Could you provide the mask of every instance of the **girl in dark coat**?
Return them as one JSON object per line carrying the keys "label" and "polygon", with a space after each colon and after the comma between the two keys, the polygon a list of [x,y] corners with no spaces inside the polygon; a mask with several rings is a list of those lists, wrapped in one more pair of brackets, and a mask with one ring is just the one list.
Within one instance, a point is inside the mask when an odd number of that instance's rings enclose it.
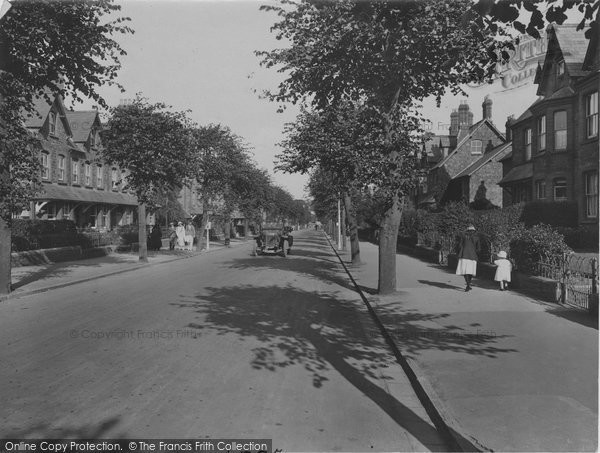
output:
{"label": "girl in dark coat", "polygon": [[469,225],[466,231],[460,238],[458,253],[458,263],[456,271],[456,275],[463,275],[466,283],[466,287],[465,291],[470,291],[472,278],[476,274],[476,270],[478,257],[478,253],[480,249],[480,244],[478,236],[473,225]]}

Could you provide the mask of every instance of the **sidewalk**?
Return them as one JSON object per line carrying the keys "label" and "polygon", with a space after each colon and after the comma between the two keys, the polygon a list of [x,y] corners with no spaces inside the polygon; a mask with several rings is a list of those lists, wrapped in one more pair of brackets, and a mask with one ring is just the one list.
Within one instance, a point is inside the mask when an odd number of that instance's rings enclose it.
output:
{"label": "sidewalk", "polygon": [[[88,281],[119,273],[132,271],[140,268],[214,252],[225,248],[222,242],[210,242],[210,250],[193,251],[171,251],[163,249],[158,252],[148,251],[148,263],[140,263],[138,252],[113,253],[103,257],[31,266],[12,267],[12,279],[13,291],[8,297],[12,298],[45,291]],[[251,243],[251,240],[231,239],[231,248]],[[0,301],[6,298],[0,297]]]}
{"label": "sidewalk", "polygon": [[[464,280],[443,268],[405,255],[397,255],[397,294],[382,297],[376,296],[378,246],[361,241],[362,265],[348,268],[398,347],[450,427],[480,446],[496,451],[596,451],[598,432],[598,323],[586,313],[539,301],[508,291],[500,292],[494,283],[475,279],[473,292],[464,293]],[[346,264],[349,260],[349,252],[339,252]]]}

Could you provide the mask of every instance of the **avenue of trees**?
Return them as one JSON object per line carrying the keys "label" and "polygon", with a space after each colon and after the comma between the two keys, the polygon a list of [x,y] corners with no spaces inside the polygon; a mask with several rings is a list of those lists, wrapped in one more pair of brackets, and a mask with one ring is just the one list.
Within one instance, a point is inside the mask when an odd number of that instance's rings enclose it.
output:
{"label": "avenue of trees", "polygon": [[[497,64],[508,59],[514,46],[513,30],[534,35],[549,21],[562,22],[567,9],[576,7],[583,17],[581,25],[597,31],[598,1],[572,1],[560,6],[551,3],[545,17],[541,10],[541,2],[506,2],[461,0],[378,1],[341,0],[334,2],[281,0],[279,5],[262,6],[263,10],[276,13],[277,19],[271,30],[285,45],[278,49],[256,52],[265,67],[277,69],[285,78],[276,88],[264,94],[284,110],[286,103],[301,104],[303,109],[295,122],[287,126],[280,167],[289,172],[313,172],[312,186],[328,182],[329,192],[337,199],[342,193],[348,213],[352,211],[352,196],[369,189],[381,211],[378,293],[392,293],[396,288],[395,251],[404,198],[415,184],[419,175],[416,158],[422,146],[423,132],[418,105],[424,98],[435,97],[439,102],[444,93],[464,94],[462,88],[466,83],[492,81]],[[528,23],[520,22],[520,9],[529,13]]]}

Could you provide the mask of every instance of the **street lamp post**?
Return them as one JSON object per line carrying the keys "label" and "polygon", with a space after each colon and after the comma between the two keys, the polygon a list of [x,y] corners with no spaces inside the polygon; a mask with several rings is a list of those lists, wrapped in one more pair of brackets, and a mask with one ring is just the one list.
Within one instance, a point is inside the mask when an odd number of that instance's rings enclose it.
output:
{"label": "street lamp post", "polygon": [[341,233],[342,235],[341,228],[341,205],[339,196],[338,195],[337,206],[337,246],[338,250],[342,250],[342,246]]}

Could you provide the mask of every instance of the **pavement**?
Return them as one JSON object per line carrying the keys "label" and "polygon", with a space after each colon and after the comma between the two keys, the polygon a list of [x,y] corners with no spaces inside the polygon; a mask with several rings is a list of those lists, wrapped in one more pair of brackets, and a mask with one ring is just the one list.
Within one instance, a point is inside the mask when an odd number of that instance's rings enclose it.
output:
{"label": "pavement", "polygon": [[349,271],[374,309],[385,328],[451,429],[482,450],[501,451],[598,451],[598,321],[585,312],[533,299],[511,291],[500,292],[495,282],[475,279],[473,291],[464,293],[464,280],[447,269],[406,255],[397,254],[397,292],[389,296],[376,296],[378,246],[365,242],[360,242],[362,265],[350,266],[349,251],[339,252]]}
{"label": "pavement", "polygon": [[[148,263],[139,262],[139,254],[135,252],[116,252],[106,256],[94,258],[30,266],[13,267],[11,273],[13,290],[9,298],[33,294],[89,281],[108,276],[131,271],[141,268],[182,259],[213,252],[226,248],[222,242],[211,241],[209,250],[190,251],[178,250],[171,251],[162,249],[158,252],[148,251]],[[231,239],[230,247],[235,247],[250,243],[251,240]],[[0,297],[0,301],[8,297]]]}

